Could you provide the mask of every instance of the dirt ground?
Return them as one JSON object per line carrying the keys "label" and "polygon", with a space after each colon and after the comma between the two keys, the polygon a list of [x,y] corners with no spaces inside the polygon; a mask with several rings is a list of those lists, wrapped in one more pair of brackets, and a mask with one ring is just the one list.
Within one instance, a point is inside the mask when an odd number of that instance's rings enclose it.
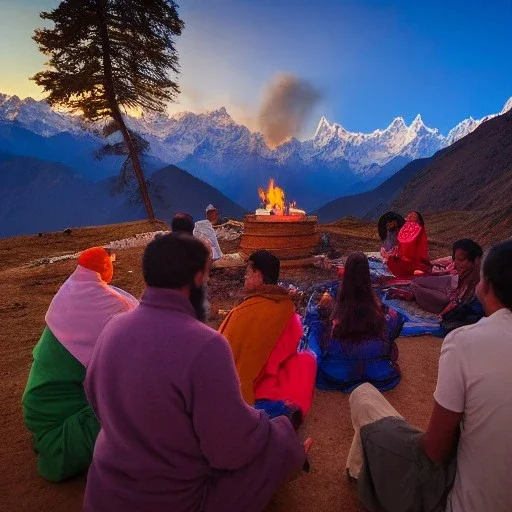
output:
{"label": "dirt ground", "polygon": [[[0,240],[0,322],[2,329],[0,348],[0,373],[2,380],[0,395],[0,511],[72,512],[80,510],[85,479],[81,478],[57,485],[45,482],[38,476],[29,434],[23,425],[20,402],[31,363],[31,352],[42,331],[46,309],[59,287],[75,268],[76,261],[72,260],[34,266],[29,262],[42,258],[80,251],[86,248],[146,231],[161,229],[162,224],[137,223],[73,230],[71,235],[60,233]],[[314,439],[310,454],[312,472],[287,485],[273,500],[267,511],[339,512],[361,512],[354,487],[345,478],[345,462],[352,436],[347,394],[317,391],[311,412],[300,434]],[[437,363],[441,342],[434,337],[402,338],[398,341],[403,378],[401,385],[385,395],[403,415],[419,427],[425,428],[430,412],[437,371]],[[341,223],[323,227],[323,231],[329,233],[333,245],[344,254],[356,249],[372,251],[379,249],[374,227],[351,219]],[[209,285],[212,311],[211,325],[216,327],[222,319],[219,309],[228,309],[239,301],[243,269],[213,271]],[[143,248],[116,250],[117,258],[113,284],[139,297],[144,287],[139,267]],[[303,287],[333,278],[334,273],[313,268],[283,271],[282,278]],[[442,240],[433,242],[434,256],[446,254],[448,245]]]}

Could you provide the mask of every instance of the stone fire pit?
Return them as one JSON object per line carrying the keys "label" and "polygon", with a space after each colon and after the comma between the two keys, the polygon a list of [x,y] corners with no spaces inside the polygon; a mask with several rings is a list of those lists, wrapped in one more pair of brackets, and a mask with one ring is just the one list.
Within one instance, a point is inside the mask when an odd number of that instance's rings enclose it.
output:
{"label": "stone fire pit", "polygon": [[246,259],[253,252],[260,249],[265,249],[270,251],[278,257],[284,267],[310,265],[313,260],[312,255],[319,242],[320,235],[317,230],[318,220],[316,216],[293,215],[246,215],[244,219],[244,231],[240,245],[240,251]]}

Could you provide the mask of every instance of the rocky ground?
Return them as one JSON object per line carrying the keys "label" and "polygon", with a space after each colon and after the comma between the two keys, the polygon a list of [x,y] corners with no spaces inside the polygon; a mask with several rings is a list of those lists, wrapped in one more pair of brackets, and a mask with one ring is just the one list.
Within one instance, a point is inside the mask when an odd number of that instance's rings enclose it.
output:
{"label": "rocky ground", "polygon": [[[72,512],[80,510],[85,479],[80,478],[58,485],[47,483],[37,475],[30,437],[23,424],[20,403],[31,362],[31,352],[43,328],[45,311],[58,288],[75,268],[76,259],[65,257],[50,264],[51,258],[73,254],[93,245],[103,245],[145,232],[167,229],[163,223],[134,222],[125,224],[72,230],[71,234],[57,233],[0,240],[0,321],[2,328],[0,351],[0,373],[2,377],[0,427],[2,442],[0,446],[0,509],[4,511]],[[317,391],[312,410],[300,435],[312,437],[311,473],[289,484],[275,497],[268,510],[272,511],[337,512],[360,511],[355,490],[345,477],[344,466],[352,435],[347,395]],[[403,380],[396,390],[385,395],[402,414],[420,427],[426,427],[436,378],[440,341],[429,337],[399,339],[399,343]],[[354,250],[376,251],[379,246],[374,225],[363,223],[353,219],[346,219],[337,223],[321,227],[322,231],[329,235],[332,246],[343,256]],[[239,301],[244,269],[213,270],[209,286],[211,297],[211,325],[216,328],[227,310]],[[113,284],[139,297],[144,287],[140,269],[143,246],[116,249],[117,258]],[[284,270],[282,279],[294,283],[301,291],[316,283],[334,278],[335,271],[311,268]],[[450,228],[434,216],[430,221],[433,257],[445,255],[456,230],[455,222]],[[223,240],[222,245],[226,252],[236,250],[238,240]]]}

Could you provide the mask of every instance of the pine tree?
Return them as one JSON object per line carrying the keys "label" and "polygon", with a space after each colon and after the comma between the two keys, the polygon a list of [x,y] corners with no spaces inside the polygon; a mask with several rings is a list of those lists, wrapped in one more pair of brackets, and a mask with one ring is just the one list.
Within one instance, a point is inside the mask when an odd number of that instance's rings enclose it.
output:
{"label": "pine tree", "polygon": [[37,29],[33,38],[42,53],[49,56],[46,68],[31,78],[48,93],[46,100],[51,105],[59,105],[80,113],[89,121],[111,118],[116,124],[123,136],[149,220],[155,218],[137,149],[137,142],[125,123],[121,108],[160,112],[165,111],[165,102],[174,102],[179,91],[178,84],[169,77],[168,72],[178,75],[178,57],[173,39],[181,34],[184,25],[178,14],[176,2],[169,0],[63,0],[58,7],[50,12],[41,12],[40,18],[54,22],[53,28]]}
{"label": "pine tree", "polygon": [[[118,177],[113,183],[112,189],[112,193],[128,193],[129,202],[135,205],[141,205],[142,199],[128,148],[124,139],[119,141],[115,135],[121,132],[117,123],[112,120],[104,125],[102,131],[102,136],[108,139],[114,136],[112,141],[109,141],[95,153],[96,159],[101,159],[107,155],[114,155],[124,157]],[[136,132],[129,130],[130,136],[140,160],[147,155],[150,145],[147,141]],[[145,184],[149,191],[153,200],[162,200],[160,189],[157,185],[146,180]]]}

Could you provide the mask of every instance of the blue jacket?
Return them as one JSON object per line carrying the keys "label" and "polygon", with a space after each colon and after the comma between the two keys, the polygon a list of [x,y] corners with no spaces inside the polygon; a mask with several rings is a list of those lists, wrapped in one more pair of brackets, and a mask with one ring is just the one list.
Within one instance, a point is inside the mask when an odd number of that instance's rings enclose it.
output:
{"label": "blue jacket", "polygon": [[338,390],[349,393],[359,385],[365,382],[369,382],[382,392],[392,389],[400,382],[401,374],[397,363],[398,357],[398,348],[394,340],[400,335],[404,322],[403,315],[388,307],[386,316],[388,327],[388,339],[374,339],[355,344],[332,339],[328,340],[326,346],[321,345],[328,327],[318,316],[314,318],[310,315],[306,320],[307,339],[306,343],[317,356],[317,374],[316,385],[319,389],[328,390]]}

